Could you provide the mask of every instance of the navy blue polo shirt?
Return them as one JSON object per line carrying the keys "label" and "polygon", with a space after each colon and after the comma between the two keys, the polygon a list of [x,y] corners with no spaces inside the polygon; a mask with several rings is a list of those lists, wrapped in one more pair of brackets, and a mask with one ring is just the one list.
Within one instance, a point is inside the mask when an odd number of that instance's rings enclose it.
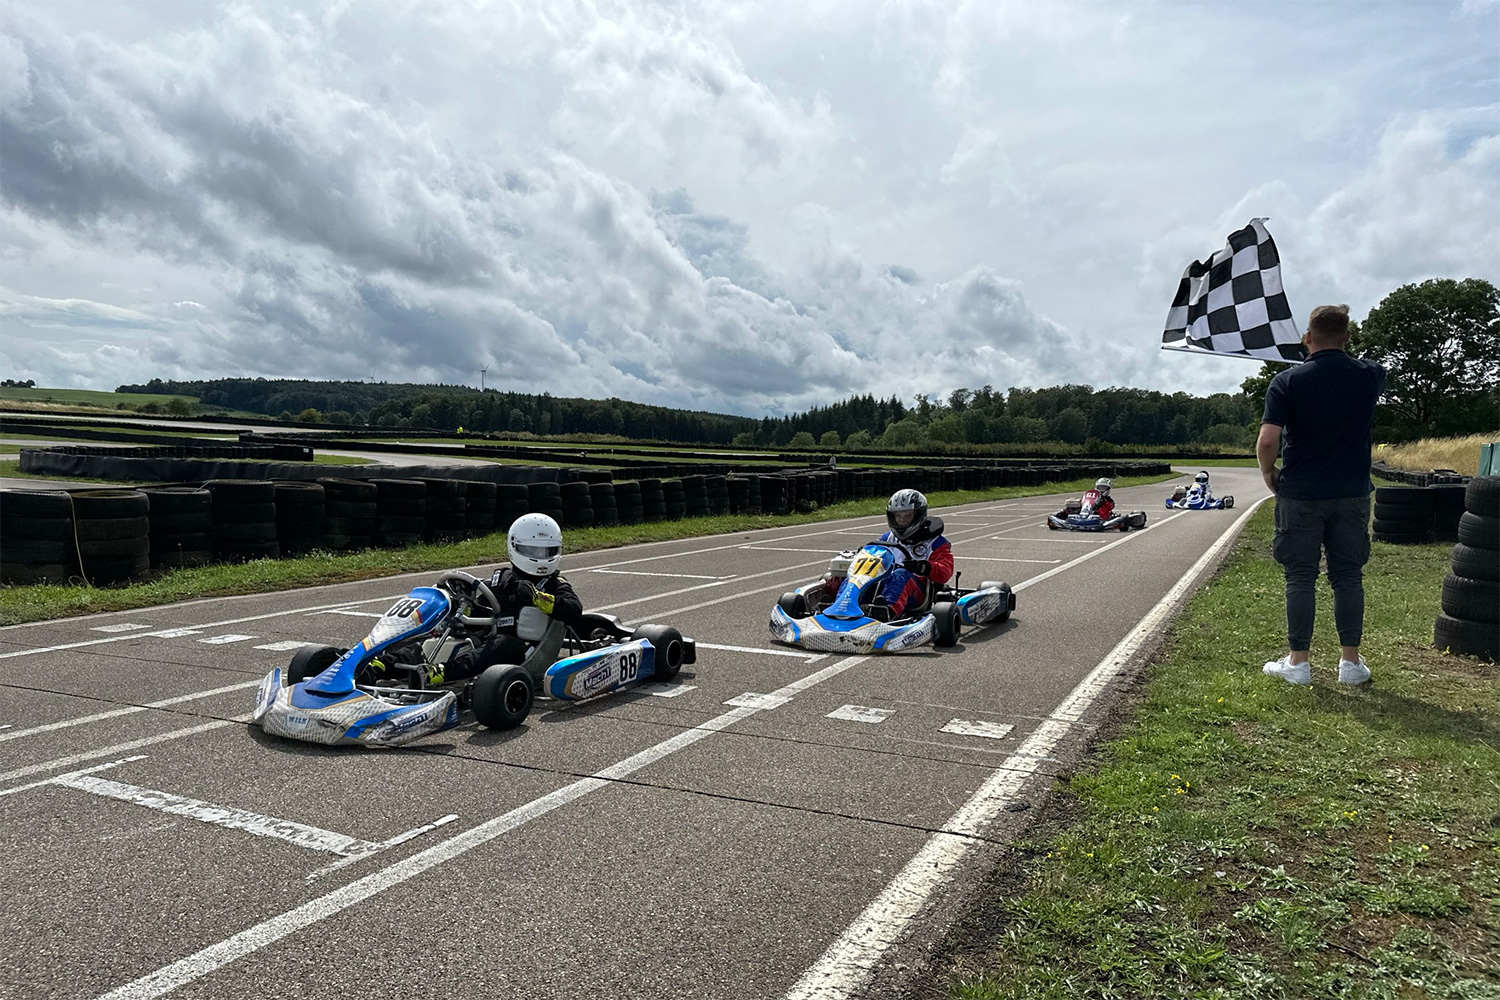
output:
{"label": "navy blue polo shirt", "polygon": [[1371,428],[1376,402],[1385,385],[1386,373],[1381,365],[1351,357],[1343,350],[1325,349],[1310,355],[1303,363],[1276,374],[1267,391],[1262,421],[1283,427],[1282,468],[1277,495],[1290,499],[1309,500],[1356,498],[1369,495],[1373,488],[1370,478]]}

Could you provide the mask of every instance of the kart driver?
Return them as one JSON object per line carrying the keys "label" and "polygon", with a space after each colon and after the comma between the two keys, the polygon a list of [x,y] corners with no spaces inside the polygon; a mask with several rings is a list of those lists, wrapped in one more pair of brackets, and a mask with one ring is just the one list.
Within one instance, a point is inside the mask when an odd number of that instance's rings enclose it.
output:
{"label": "kart driver", "polygon": [[507,532],[508,565],[495,569],[489,585],[501,607],[494,609],[495,623],[483,639],[455,654],[437,678],[429,676],[428,684],[448,683],[477,675],[494,663],[523,663],[527,650],[526,644],[516,634],[517,617],[524,606],[533,605],[554,619],[573,626],[583,615],[583,606],[568,582],[560,574],[562,546],[561,530],[554,518],[538,513],[529,513],[517,519]]}
{"label": "kart driver", "polygon": [[909,557],[891,573],[881,593],[889,607],[892,618],[899,617],[907,607],[921,603],[931,583],[943,584],[953,576],[954,564],[951,544],[942,534],[944,525],[940,517],[928,517],[928,506],[925,496],[917,490],[903,489],[893,494],[888,503],[886,513],[889,529],[878,538],[880,542],[901,544],[909,553]]}
{"label": "kart driver", "polygon": [[1207,471],[1203,470],[1196,474],[1194,481],[1194,485],[1205,501],[1211,501],[1213,497],[1209,482],[1209,475]]}
{"label": "kart driver", "polygon": [[1112,484],[1110,478],[1100,478],[1095,482],[1094,489],[1084,494],[1082,506],[1084,510],[1092,510],[1102,520],[1107,521],[1112,515],[1114,511],[1114,502],[1110,495]]}

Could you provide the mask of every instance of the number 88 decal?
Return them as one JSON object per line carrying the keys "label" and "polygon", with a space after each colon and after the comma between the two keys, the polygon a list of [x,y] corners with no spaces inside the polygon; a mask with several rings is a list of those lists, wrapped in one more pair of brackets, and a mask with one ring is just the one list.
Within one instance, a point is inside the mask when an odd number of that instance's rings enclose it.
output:
{"label": "number 88 decal", "polygon": [[639,653],[634,650],[621,652],[620,661],[620,679],[622,683],[636,679],[639,668]]}

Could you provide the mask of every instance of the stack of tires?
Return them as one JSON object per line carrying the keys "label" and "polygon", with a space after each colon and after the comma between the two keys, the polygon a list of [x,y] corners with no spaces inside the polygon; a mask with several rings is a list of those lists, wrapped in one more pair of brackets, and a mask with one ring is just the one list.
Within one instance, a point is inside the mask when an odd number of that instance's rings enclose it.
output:
{"label": "stack of tires", "polygon": [[495,529],[497,502],[497,484],[483,481],[465,481],[465,522],[466,534],[470,537],[480,537],[492,533]]}
{"label": "stack of tires", "polygon": [[463,539],[467,527],[466,508],[466,484],[461,479],[422,479],[425,489],[425,502],[423,538],[428,542],[452,542]]}
{"label": "stack of tires", "polygon": [[677,480],[681,483],[684,512],[684,516],[693,517],[709,516],[709,505],[707,496],[706,477],[702,475],[686,475]]}
{"label": "stack of tires", "polygon": [[626,525],[640,524],[645,518],[641,482],[634,480],[627,480],[613,483],[619,522]]}
{"label": "stack of tires", "polygon": [[421,480],[389,478],[371,480],[375,484],[378,521],[374,541],[377,546],[385,548],[400,548],[420,544],[426,529],[426,486]]}
{"label": "stack of tires", "polygon": [[1433,516],[1435,493],[1424,487],[1377,487],[1375,491],[1373,533],[1374,540],[1395,544],[1424,544],[1433,541]]}
{"label": "stack of tires", "polygon": [[560,523],[562,527],[572,529],[592,527],[595,522],[595,516],[590,485],[587,481],[578,480],[559,484],[563,515]]}
{"label": "stack of tires", "polygon": [[589,491],[594,517],[594,521],[597,526],[617,526],[620,521],[614,484],[610,482],[589,483]]}
{"label": "stack of tires", "polygon": [[662,479],[654,478],[641,478],[639,483],[644,521],[652,522],[665,520],[668,516],[668,511]]}
{"label": "stack of tires", "polygon": [[704,475],[705,493],[707,504],[707,513],[711,516],[723,516],[731,513],[731,504],[726,475]]}
{"label": "stack of tires", "polygon": [[164,486],[143,488],[148,500],[148,509],[150,544],[149,561],[151,567],[182,568],[209,564],[213,557],[213,538],[212,495],[206,488]]}
{"label": "stack of tires", "polygon": [[728,500],[730,513],[737,514],[748,513],[748,507],[749,481],[743,477],[731,476],[725,478],[725,489]]}
{"label": "stack of tires", "polygon": [[277,558],[280,554],[276,518],[275,485],[269,481],[233,480],[211,480],[204,485],[212,496],[213,549],[215,558],[224,561],[243,561],[259,558]]}
{"label": "stack of tires", "polygon": [[496,502],[493,531],[508,532],[514,521],[530,511],[528,485],[517,484],[496,484]]}
{"label": "stack of tires", "polygon": [[276,511],[277,538],[282,556],[293,556],[311,552],[324,546],[326,530],[326,490],[320,483],[298,480],[274,482],[274,500]]}
{"label": "stack of tires", "polygon": [[372,547],[379,527],[377,488],[373,483],[357,480],[330,477],[317,480],[324,490],[325,506],[324,529],[324,545],[331,551],[359,550]]}
{"label": "stack of tires", "polygon": [[1467,508],[1467,486],[1461,483],[1457,484],[1433,484],[1427,488],[1433,493],[1433,528],[1434,540],[1440,542],[1457,542],[1459,523]]}
{"label": "stack of tires", "polygon": [[532,512],[541,513],[553,518],[561,526],[566,521],[560,484],[556,482],[535,482],[527,485],[529,510]]}
{"label": "stack of tires", "polygon": [[687,512],[687,504],[685,492],[681,478],[675,479],[665,479],[661,481],[661,488],[665,509],[665,519],[670,520],[677,520],[683,518]]}
{"label": "stack of tires", "polygon": [[791,500],[788,495],[788,482],[784,477],[770,476],[758,476],[762,512],[774,515],[784,515],[788,513]]}
{"label": "stack of tires", "polygon": [[1459,541],[1453,548],[1451,559],[1452,571],[1442,583],[1442,612],[1435,620],[1434,643],[1437,648],[1494,662],[1500,657],[1500,476],[1472,477],[1465,490],[1465,512],[1461,515],[1457,532]]}
{"label": "stack of tires", "polygon": [[149,573],[150,531],[149,498],[138,490],[113,489],[73,491],[74,524],[81,575],[92,584],[103,585],[121,582]]}
{"label": "stack of tires", "polygon": [[67,492],[58,491],[0,490],[0,582],[19,584],[64,583],[75,568],[77,555],[74,534],[73,499]]}

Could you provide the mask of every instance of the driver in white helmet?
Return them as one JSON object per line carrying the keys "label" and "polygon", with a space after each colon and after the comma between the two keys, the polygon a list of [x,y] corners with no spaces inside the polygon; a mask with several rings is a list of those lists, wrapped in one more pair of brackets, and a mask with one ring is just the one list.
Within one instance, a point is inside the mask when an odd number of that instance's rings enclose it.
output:
{"label": "driver in white helmet", "polygon": [[429,683],[445,683],[477,675],[489,666],[498,663],[522,663],[526,654],[526,645],[516,634],[517,617],[524,606],[533,605],[553,618],[573,626],[581,617],[584,608],[570,585],[560,574],[562,547],[561,529],[553,518],[539,513],[529,513],[517,519],[507,533],[508,564],[495,569],[489,585],[501,607],[495,609],[495,624],[492,634],[476,645],[458,652],[449,662],[442,678],[429,679]]}
{"label": "driver in white helmet", "polygon": [[1102,520],[1108,520],[1114,512],[1114,502],[1111,496],[1112,483],[1109,478],[1101,477],[1096,482],[1093,489],[1084,494],[1082,507],[1086,510],[1091,510]]}
{"label": "driver in white helmet", "polygon": [[953,576],[954,564],[951,544],[942,534],[944,525],[940,517],[929,517],[927,501],[922,493],[913,489],[904,489],[892,494],[886,509],[888,528],[877,541],[900,544],[911,556],[887,579],[881,595],[887,603],[892,617],[898,617],[909,607],[921,602],[929,583],[944,583]]}
{"label": "driver in white helmet", "polygon": [[[1214,498],[1209,483],[1209,474],[1206,469],[1195,474],[1193,486],[1197,488],[1196,491],[1201,497],[1204,502],[1211,502]],[[1189,492],[1192,493],[1194,489],[1190,488]]]}

